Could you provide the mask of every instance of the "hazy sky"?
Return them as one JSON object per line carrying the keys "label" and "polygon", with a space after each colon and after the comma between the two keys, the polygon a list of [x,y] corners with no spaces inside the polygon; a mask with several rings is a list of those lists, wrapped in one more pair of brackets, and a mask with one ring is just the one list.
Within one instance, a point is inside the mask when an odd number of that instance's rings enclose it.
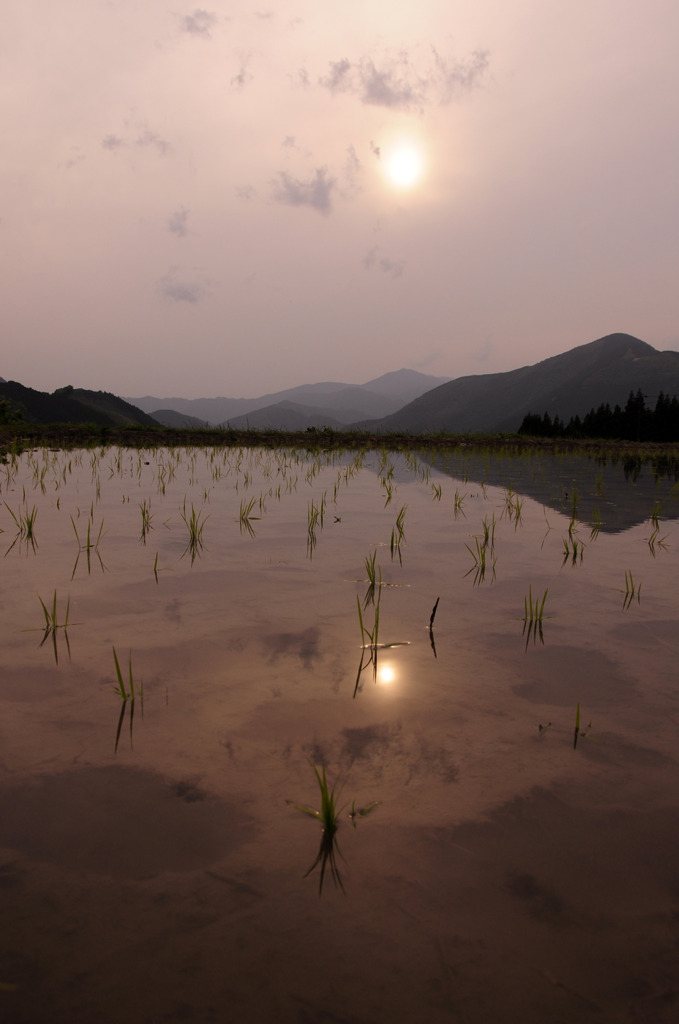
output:
{"label": "hazy sky", "polygon": [[306,382],[336,380],[359,383],[403,366],[450,377],[514,369],[618,330],[634,334],[660,349],[679,349],[679,7],[677,0],[347,0],[339,4],[305,0],[255,4],[205,0],[205,6],[155,0],[5,0],[0,39],[0,331],[0,376],[48,391],[67,384],[136,396],[252,396]]}

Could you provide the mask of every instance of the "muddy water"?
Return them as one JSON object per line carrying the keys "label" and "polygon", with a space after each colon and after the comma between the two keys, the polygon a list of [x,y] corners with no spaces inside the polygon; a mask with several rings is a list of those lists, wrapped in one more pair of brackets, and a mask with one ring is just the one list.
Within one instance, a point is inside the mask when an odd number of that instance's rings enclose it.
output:
{"label": "muddy water", "polygon": [[[433,470],[415,458],[343,455],[315,461],[290,452],[104,450],[74,453],[38,451],[0,467],[2,666],[0,677],[0,1015],[10,1022],[219,1022],[675,1021],[679,1002],[679,775],[677,767],[678,511],[669,482],[628,481],[630,510],[643,492],[648,514],[631,513],[632,528],[592,531],[590,508],[621,503],[626,481],[584,471],[580,492],[590,523],[520,490],[527,466],[518,464],[514,486]],[[318,822],[292,805],[320,806],[311,760],[342,788],[336,857],[344,892],[311,868],[322,840]],[[356,597],[370,631],[379,605],[377,665],[362,645]],[[530,632],[523,620],[528,591],[544,602],[542,628]],[[131,663],[135,704],[116,693],[115,647],[127,693]],[[383,585],[368,593],[365,558],[374,552]],[[192,510],[203,526],[202,547],[187,548]],[[400,560],[390,543],[398,512],[405,506]],[[45,635],[41,597],[50,612],[56,590],[56,630]],[[35,546],[17,527],[35,507]],[[484,536],[489,531],[484,577],[473,566]],[[658,533],[649,517],[656,496],[662,500]],[[142,504],[150,510],[150,529],[142,538]],[[254,497],[248,527],[239,515]],[[380,801],[366,816],[347,814]]]}

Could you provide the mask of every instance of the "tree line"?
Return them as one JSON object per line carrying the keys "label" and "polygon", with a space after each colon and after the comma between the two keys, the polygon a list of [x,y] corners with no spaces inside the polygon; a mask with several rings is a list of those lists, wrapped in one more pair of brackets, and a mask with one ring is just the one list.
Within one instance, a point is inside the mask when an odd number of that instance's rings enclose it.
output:
{"label": "tree line", "polygon": [[590,410],[584,417],[574,416],[566,423],[557,415],[552,418],[547,411],[542,416],[530,412],[524,417],[518,433],[537,437],[564,438],[588,438],[653,442],[668,442],[679,441],[679,401],[676,396],[667,396],[661,391],[654,408],[646,407],[646,396],[639,390],[631,391],[624,408],[616,404],[612,410],[609,403],[601,404],[598,408]]}

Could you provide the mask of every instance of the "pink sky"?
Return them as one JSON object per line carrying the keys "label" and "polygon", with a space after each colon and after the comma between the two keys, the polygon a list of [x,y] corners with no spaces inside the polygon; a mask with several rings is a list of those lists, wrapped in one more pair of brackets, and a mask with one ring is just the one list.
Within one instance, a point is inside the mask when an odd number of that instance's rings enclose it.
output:
{"label": "pink sky", "polygon": [[[7,0],[0,40],[0,183],[1,376],[47,391],[68,384],[136,396],[251,396],[321,379],[360,383],[400,366],[451,377],[513,369],[617,331],[632,333],[660,349],[679,349],[679,60],[679,4],[674,0],[424,0],[413,2],[287,0],[267,6],[206,1],[206,7],[143,0]],[[389,160],[399,146],[422,171],[407,187],[388,176]]]}

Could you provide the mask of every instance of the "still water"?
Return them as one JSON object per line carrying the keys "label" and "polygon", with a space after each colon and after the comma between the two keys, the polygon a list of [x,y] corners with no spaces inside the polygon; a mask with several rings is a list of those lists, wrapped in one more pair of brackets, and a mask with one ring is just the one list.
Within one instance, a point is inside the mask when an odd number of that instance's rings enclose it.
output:
{"label": "still water", "polygon": [[[516,460],[459,454],[448,460],[382,453],[319,455],[283,450],[102,448],[92,451],[34,451],[0,465],[2,668],[0,676],[0,1017],[10,1022],[278,1022],[675,1021],[679,1006],[679,774],[677,769],[679,497],[672,478],[654,476],[649,467],[538,456]],[[321,886],[324,833],[311,811],[322,808],[314,767],[324,768],[340,812]]]}

